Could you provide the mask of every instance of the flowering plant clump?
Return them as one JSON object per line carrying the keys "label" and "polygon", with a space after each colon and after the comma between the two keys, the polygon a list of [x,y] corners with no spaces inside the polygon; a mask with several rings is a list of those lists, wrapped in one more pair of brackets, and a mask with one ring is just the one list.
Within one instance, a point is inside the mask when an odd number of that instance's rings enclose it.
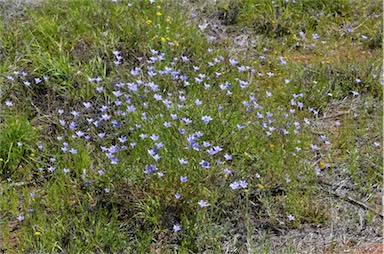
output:
{"label": "flowering plant clump", "polygon": [[[113,191],[114,177],[134,177],[146,182],[152,182],[146,189],[152,196],[165,187],[169,192],[178,194],[164,197],[164,202],[171,204],[184,205],[196,208],[205,207],[211,202],[212,195],[203,193],[202,189],[208,177],[219,178],[217,183],[220,188],[226,187],[233,190],[254,188],[265,181],[262,179],[270,176],[269,167],[277,158],[287,165],[294,166],[296,170],[288,172],[291,179],[287,185],[307,174],[319,174],[319,170],[311,169],[308,160],[319,151],[318,145],[310,143],[305,130],[312,125],[311,115],[315,118],[319,112],[304,105],[304,93],[291,95],[290,103],[277,108],[268,107],[274,100],[274,93],[270,90],[256,93],[257,83],[249,81],[256,78],[260,81],[273,78],[272,74],[266,77],[250,66],[240,64],[241,60],[214,56],[198,66],[185,64],[190,60],[185,56],[171,55],[151,48],[149,56],[139,58],[138,65],[130,69],[128,78],[112,83],[99,77],[89,77],[89,85],[93,87],[95,96],[89,101],[84,101],[72,108],[60,108],[55,111],[56,123],[60,127],[55,144],[50,149],[60,152],[46,162],[41,161],[42,172],[82,181],[87,186],[98,185],[107,192]],[[252,151],[255,142],[265,151],[257,155],[265,162],[265,168],[254,169],[247,166],[249,159],[235,155],[242,152],[256,155],[257,151]],[[120,51],[112,51],[119,61],[123,61]],[[323,136],[322,139],[328,147],[332,144]],[[273,144],[282,144],[280,150]],[[264,175],[255,177],[256,171]],[[228,177],[223,179],[222,172]],[[164,59],[173,59],[169,63]]]}

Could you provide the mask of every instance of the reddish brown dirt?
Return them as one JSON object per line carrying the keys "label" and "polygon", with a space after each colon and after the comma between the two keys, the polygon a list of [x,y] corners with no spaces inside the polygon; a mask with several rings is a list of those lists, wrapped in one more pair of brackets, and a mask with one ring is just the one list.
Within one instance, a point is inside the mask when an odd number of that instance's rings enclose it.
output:
{"label": "reddish brown dirt", "polygon": [[341,253],[346,254],[344,253],[353,254],[383,254],[384,252],[384,244],[361,244],[361,246],[356,248],[357,249],[351,249],[348,247],[346,247],[330,251],[325,252],[325,254],[337,254]]}
{"label": "reddish brown dirt", "polygon": [[384,244],[368,244],[355,250],[355,254],[380,254],[384,253]]}

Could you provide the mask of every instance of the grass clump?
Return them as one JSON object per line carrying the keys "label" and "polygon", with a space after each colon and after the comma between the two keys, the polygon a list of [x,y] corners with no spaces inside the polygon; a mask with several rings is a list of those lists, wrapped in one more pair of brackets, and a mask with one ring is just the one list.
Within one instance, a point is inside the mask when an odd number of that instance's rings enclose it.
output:
{"label": "grass clump", "polygon": [[[353,26],[357,26],[360,33],[365,37],[369,36],[369,42],[364,44],[372,48],[378,48],[381,46],[382,30],[382,26],[376,21],[374,15],[378,16],[382,7],[379,1],[374,1],[367,3],[360,1],[348,1],[344,0],[324,1],[301,0],[295,1],[259,1],[257,2],[244,0],[235,5],[233,5],[237,11],[237,23],[245,25],[254,29],[256,33],[262,34],[269,37],[278,38],[284,37],[289,41],[296,40],[299,32],[309,34],[313,34],[315,39],[321,34],[331,36],[333,32],[342,28],[346,31],[350,31]],[[356,15],[363,15],[367,18],[361,21]],[[361,28],[371,26],[370,32]],[[344,37],[345,33],[339,35]],[[360,20],[361,22],[357,25]]]}
{"label": "grass clump", "polygon": [[33,153],[33,146],[36,139],[36,133],[34,129],[26,117],[17,115],[4,116],[3,121],[0,125],[0,157],[1,162],[0,166],[1,170],[1,178],[4,179],[8,178],[10,179],[15,175],[24,175],[19,171],[24,171],[23,166],[29,163],[29,159]]}

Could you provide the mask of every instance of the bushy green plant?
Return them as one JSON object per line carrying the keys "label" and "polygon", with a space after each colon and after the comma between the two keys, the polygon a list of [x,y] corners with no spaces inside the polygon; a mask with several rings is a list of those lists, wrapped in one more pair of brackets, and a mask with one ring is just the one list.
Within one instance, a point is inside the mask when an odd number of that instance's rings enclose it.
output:
{"label": "bushy green plant", "polygon": [[20,170],[22,170],[22,166],[26,163],[28,163],[28,159],[32,150],[34,143],[36,137],[34,129],[26,117],[17,115],[7,115],[2,118],[3,121],[0,125],[0,158],[1,178],[3,179],[10,178],[16,173]]}

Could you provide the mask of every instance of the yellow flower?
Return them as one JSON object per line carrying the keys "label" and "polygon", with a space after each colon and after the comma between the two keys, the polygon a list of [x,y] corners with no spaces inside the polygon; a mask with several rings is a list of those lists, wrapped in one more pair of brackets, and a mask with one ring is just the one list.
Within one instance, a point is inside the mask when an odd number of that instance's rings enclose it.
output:
{"label": "yellow flower", "polygon": [[149,25],[153,22],[149,19],[145,21],[147,22],[146,23]]}
{"label": "yellow flower", "polygon": [[163,37],[162,36],[160,40],[162,41],[160,42],[165,42],[167,40]]}
{"label": "yellow flower", "polygon": [[33,153],[30,154],[31,157],[35,157],[35,154]]}
{"label": "yellow flower", "polygon": [[271,144],[268,146],[272,149],[274,149],[275,146],[272,144]]}
{"label": "yellow flower", "polygon": [[320,167],[325,167],[326,165],[326,163],[325,163],[322,161],[319,163]]}
{"label": "yellow flower", "polygon": [[264,189],[264,186],[260,184],[258,184],[258,187],[260,190]]}
{"label": "yellow flower", "polygon": [[157,16],[162,16],[162,13],[161,12],[157,12],[156,15]]}
{"label": "yellow flower", "polygon": [[172,22],[171,21],[171,18],[168,16],[165,21],[168,23]]}
{"label": "yellow flower", "polygon": [[178,47],[179,45],[180,44],[176,41],[174,41],[173,46]]}
{"label": "yellow flower", "polygon": [[41,236],[41,233],[37,231],[34,233],[34,236],[39,237]]}
{"label": "yellow flower", "polygon": [[246,156],[246,157],[250,155],[246,152],[244,152],[244,156]]}
{"label": "yellow flower", "polygon": [[164,38],[168,41],[172,40],[168,37]]}
{"label": "yellow flower", "polygon": [[3,158],[0,158],[0,162],[4,161],[3,160]]}
{"label": "yellow flower", "polygon": [[248,189],[244,189],[244,192],[247,193],[250,191]]}

